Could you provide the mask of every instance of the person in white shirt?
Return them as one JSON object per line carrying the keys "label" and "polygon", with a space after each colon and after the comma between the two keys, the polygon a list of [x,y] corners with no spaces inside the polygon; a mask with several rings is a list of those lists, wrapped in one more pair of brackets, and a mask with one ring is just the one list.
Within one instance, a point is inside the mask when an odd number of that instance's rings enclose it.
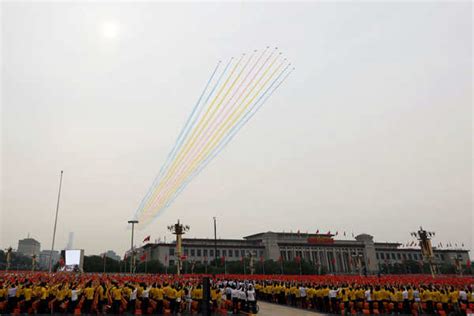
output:
{"label": "person in white shirt", "polygon": [[301,301],[301,306],[302,308],[306,308],[306,298],[307,294],[306,291],[306,287],[302,285],[299,288],[300,295]]}
{"label": "person in white shirt", "polygon": [[249,310],[250,312],[255,314],[257,312],[256,309],[256,300],[254,287],[251,283],[248,287],[247,294],[247,301],[249,306]]}
{"label": "person in white shirt", "polygon": [[372,292],[372,288],[370,288],[366,290],[364,294],[365,298],[365,299],[369,304],[369,309],[371,315],[373,313],[373,309]]}
{"label": "person in white shirt", "polygon": [[128,309],[130,313],[135,314],[136,307],[136,303],[137,295],[138,290],[136,286],[133,286],[133,288],[130,284],[129,287],[132,291],[130,294],[129,304],[128,305]]}
{"label": "person in white shirt", "polygon": [[72,288],[70,291],[70,300],[68,304],[68,310],[70,314],[73,314],[77,304],[78,303],[79,295],[81,292],[81,290],[77,288]]}
{"label": "person in white shirt", "polygon": [[406,287],[405,287],[402,293],[403,303],[403,312],[406,314],[410,314],[410,305],[408,297],[408,291]]}
{"label": "person in white shirt", "polygon": [[141,294],[141,300],[142,302],[141,307],[142,313],[148,313],[149,299],[149,293],[151,289],[152,288],[146,285],[147,284],[142,283],[141,286],[143,289],[143,290]]}
{"label": "person in white shirt", "polygon": [[467,304],[468,300],[467,296],[467,292],[463,289],[462,288],[459,292],[459,299],[462,303]]}
{"label": "person in white shirt", "polygon": [[421,301],[420,294],[419,290],[417,289],[416,288],[413,292],[414,301],[416,302],[420,302]]}
{"label": "person in white shirt", "polygon": [[239,314],[239,292],[236,288],[235,285],[233,285],[231,291],[231,298],[233,306],[233,313],[235,314]]}
{"label": "person in white shirt", "polygon": [[7,314],[13,312],[14,309],[17,304],[17,299],[16,295],[17,291],[17,285],[13,285],[8,289],[7,294],[8,299],[7,306]]}
{"label": "person in white shirt", "polygon": [[338,309],[337,306],[337,294],[339,290],[338,289],[334,287],[329,292],[329,298],[331,306],[330,305],[332,314],[333,313],[336,313]]}

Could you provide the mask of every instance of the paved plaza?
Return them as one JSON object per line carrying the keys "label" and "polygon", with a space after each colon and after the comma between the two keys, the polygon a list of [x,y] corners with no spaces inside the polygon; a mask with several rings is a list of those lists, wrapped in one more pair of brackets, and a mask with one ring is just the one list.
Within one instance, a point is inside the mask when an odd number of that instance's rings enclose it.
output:
{"label": "paved plaza", "polygon": [[260,308],[258,316],[291,316],[309,316],[326,315],[319,313],[293,308],[291,307],[268,303],[259,301],[258,304]]}

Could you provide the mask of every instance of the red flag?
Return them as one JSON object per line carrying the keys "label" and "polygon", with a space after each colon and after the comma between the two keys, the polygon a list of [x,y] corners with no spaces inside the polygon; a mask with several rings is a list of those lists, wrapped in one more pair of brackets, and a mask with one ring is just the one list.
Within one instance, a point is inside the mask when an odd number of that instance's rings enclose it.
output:
{"label": "red flag", "polygon": [[283,257],[281,256],[280,255],[278,261],[281,262],[283,261]]}
{"label": "red flag", "polygon": [[145,253],[143,253],[140,258],[141,261],[145,261],[147,257],[147,254]]}
{"label": "red flag", "polygon": [[150,241],[150,235],[146,237],[145,237],[143,241],[143,243],[148,242],[146,241]]}
{"label": "red flag", "polygon": [[471,263],[470,259],[467,259],[466,266],[468,269],[471,267]]}
{"label": "red flag", "polygon": [[224,257],[226,256],[222,256],[221,259],[221,263],[225,263],[226,258]]}
{"label": "red flag", "polygon": [[300,256],[296,256],[295,259],[296,262],[299,263],[301,262],[301,257]]}

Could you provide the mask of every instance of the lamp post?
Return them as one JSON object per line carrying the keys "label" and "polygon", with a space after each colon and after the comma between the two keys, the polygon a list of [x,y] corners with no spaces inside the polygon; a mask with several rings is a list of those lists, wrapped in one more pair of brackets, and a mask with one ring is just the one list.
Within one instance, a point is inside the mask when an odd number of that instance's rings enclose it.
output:
{"label": "lamp post", "polygon": [[431,237],[435,237],[435,232],[431,232],[424,230],[420,225],[420,229],[416,232],[412,232],[411,235],[412,236],[418,239],[422,254],[423,257],[429,264],[432,277],[434,277],[435,273],[435,268],[433,262],[434,255],[433,252],[431,242]]}
{"label": "lamp post", "polygon": [[181,261],[182,259],[182,235],[184,235],[188,230],[189,232],[190,226],[188,225],[181,225],[179,219],[176,224],[168,226],[168,230],[172,233],[176,235],[176,245],[177,267],[177,275],[179,276],[181,271],[182,265]]}
{"label": "lamp post", "polygon": [[36,267],[37,258],[36,254],[33,254],[32,257],[32,271],[35,271]]}
{"label": "lamp post", "polygon": [[217,241],[216,224],[216,217],[213,217],[214,229],[214,249],[215,261],[215,265],[216,269],[217,267],[218,262],[217,264],[218,259],[217,252]]}
{"label": "lamp post", "polygon": [[253,251],[249,251],[248,253],[249,259],[249,263],[250,273],[252,276],[255,272],[254,263],[254,253],[251,252]]}
{"label": "lamp post", "polygon": [[6,256],[6,271],[9,271],[10,269],[11,261],[12,251],[12,247],[10,247],[7,249]]}
{"label": "lamp post", "polygon": [[52,271],[52,259],[54,248],[56,231],[58,215],[60,199],[62,185],[63,171],[62,169],[60,175],[60,180],[58,194],[57,205],[56,209],[54,226],[53,230],[53,234],[51,250],[49,260],[49,273],[53,272]]}
{"label": "lamp post", "polygon": [[130,273],[134,273],[135,263],[134,243],[134,225],[139,223],[139,221],[137,220],[129,220],[128,223],[131,224],[132,224],[131,241],[131,252]]}
{"label": "lamp post", "polygon": [[462,256],[460,255],[454,255],[454,256],[450,258],[454,261],[456,269],[461,276],[462,274],[462,266],[461,264],[462,260]]}
{"label": "lamp post", "polygon": [[362,276],[362,259],[363,255],[360,253],[356,254],[352,254],[352,258],[355,263],[357,270],[360,276],[361,274]]}

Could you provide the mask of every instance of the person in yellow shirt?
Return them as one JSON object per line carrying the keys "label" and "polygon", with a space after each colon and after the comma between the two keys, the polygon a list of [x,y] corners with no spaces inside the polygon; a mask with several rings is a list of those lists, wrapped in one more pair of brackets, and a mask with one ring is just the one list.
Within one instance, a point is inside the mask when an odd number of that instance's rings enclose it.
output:
{"label": "person in yellow shirt", "polygon": [[290,298],[291,306],[297,307],[297,292],[299,292],[295,284],[292,284],[290,288]]}
{"label": "person in yellow shirt", "polygon": [[32,306],[32,302],[33,290],[31,286],[31,284],[27,284],[24,288],[23,290],[24,302],[23,307],[23,311],[21,312],[28,313],[29,308]]}
{"label": "person in yellow shirt", "polygon": [[341,291],[338,292],[338,296],[340,292],[340,299],[344,306],[344,315],[348,315],[350,313],[349,302],[349,293],[347,288],[342,288]]}
{"label": "person in yellow shirt", "polygon": [[48,307],[48,299],[50,292],[50,290],[45,283],[42,283],[39,289],[39,294],[40,302],[38,306],[38,314],[43,314],[47,313]]}
{"label": "person in yellow shirt", "polygon": [[311,304],[311,307],[314,308],[315,308],[316,303],[315,294],[315,288],[314,290],[313,286],[308,286],[306,293],[307,293],[307,299],[309,304]]}
{"label": "person in yellow shirt", "polygon": [[157,313],[158,314],[163,314],[163,305],[164,295],[164,291],[161,285],[162,284],[158,284],[154,292],[154,299],[156,300],[157,304],[157,309],[156,307]]}
{"label": "person in yellow shirt", "polygon": [[91,281],[90,280],[83,291],[85,299],[83,309],[85,313],[90,314],[92,313],[92,304],[93,302],[95,289],[94,288]]}
{"label": "person in yellow shirt", "polygon": [[183,287],[179,284],[176,287],[176,301],[177,309],[178,313],[181,313],[185,308],[183,304],[184,302],[183,297],[184,299],[184,294],[185,292]]}
{"label": "person in yellow shirt", "polygon": [[120,309],[122,302],[122,289],[117,286],[119,285],[115,284],[111,287],[111,288],[109,292],[112,300],[112,310],[113,314],[118,314],[120,313]]}
{"label": "person in yellow shirt", "polygon": [[218,289],[214,284],[211,289],[211,298],[212,304],[214,309],[217,309],[219,297],[219,291]]}
{"label": "person in yellow shirt", "polygon": [[443,309],[447,314],[448,310],[449,306],[448,307],[449,299],[449,295],[445,288],[440,291],[440,302],[442,305]]}
{"label": "person in yellow shirt", "polygon": [[457,306],[459,297],[459,293],[456,289],[452,289],[449,294],[449,297],[450,303],[454,305],[455,306]]}
{"label": "person in yellow shirt", "polygon": [[203,296],[203,290],[200,284],[197,287],[192,290],[192,296],[193,300],[197,301],[198,305],[197,306],[198,311],[202,310],[201,309]]}
{"label": "person in yellow shirt", "polygon": [[68,293],[67,289],[63,286],[60,286],[56,288],[54,294],[55,298],[53,306],[53,311],[56,312],[60,312],[64,311],[64,305],[62,305],[64,302]]}
{"label": "person in yellow shirt", "polygon": [[177,295],[178,293],[174,286],[170,286],[167,291],[167,298],[169,299],[170,303],[170,308],[172,313],[177,313],[178,309],[178,307],[176,303]]}
{"label": "person in yellow shirt", "polygon": [[329,313],[330,311],[330,297],[329,299],[330,288],[327,286],[326,286],[322,289],[323,303],[323,312],[325,313]]}
{"label": "person in yellow shirt", "polygon": [[2,303],[6,301],[7,289],[3,286],[1,286],[0,289],[0,303]]}

